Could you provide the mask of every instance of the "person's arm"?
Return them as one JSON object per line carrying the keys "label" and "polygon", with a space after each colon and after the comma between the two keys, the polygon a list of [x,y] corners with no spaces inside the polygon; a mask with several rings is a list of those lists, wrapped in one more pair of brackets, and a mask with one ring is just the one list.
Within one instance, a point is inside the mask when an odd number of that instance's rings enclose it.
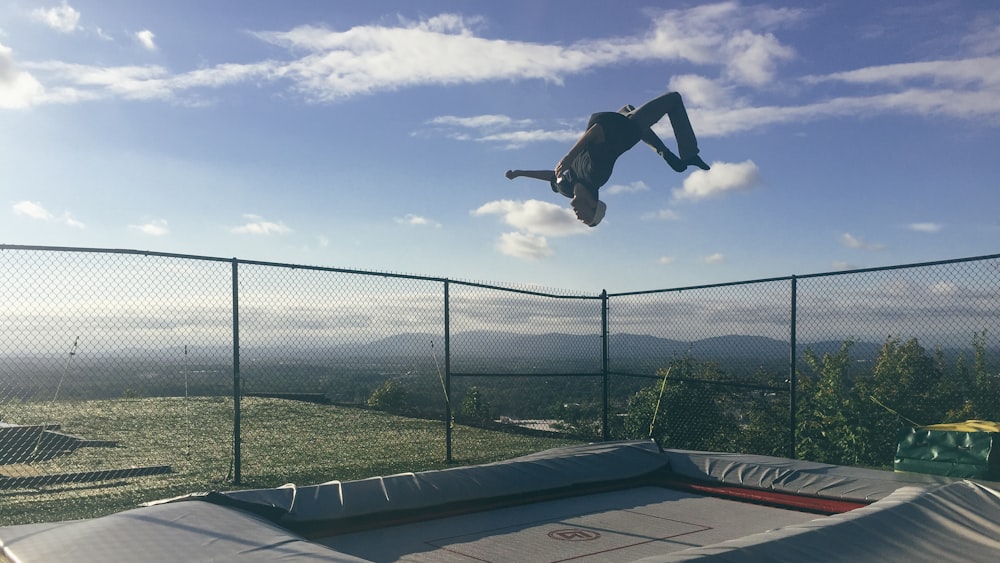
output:
{"label": "person's arm", "polygon": [[504,176],[509,179],[513,179],[519,177],[525,177],[550,182],[554,181],[556,178],[555,172],[551,170],[507,170]]}
{"label": "person's arm", "polygon": [[604,142],[605,138],[603,129],[599,124],[595,123],[580,137],[576,143],[557,165],[555,171],[557,178],[564,167],[568,167],[571,162],[586,148],[593,143],[597,143]]}

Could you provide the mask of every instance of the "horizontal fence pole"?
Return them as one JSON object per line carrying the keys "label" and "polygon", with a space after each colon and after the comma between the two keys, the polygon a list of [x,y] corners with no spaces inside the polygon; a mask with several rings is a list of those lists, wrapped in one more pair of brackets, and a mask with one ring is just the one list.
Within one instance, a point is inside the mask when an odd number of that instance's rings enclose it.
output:
{"label": "horizontal fence pole", "polygon": [[[780,387],[732,381],[719,381],[670,376],[668,382],[703,383],[715,386],[720,386],[779,392],[784,393],[789,393],[788,387]],[[620,377],[626,377],[655,380],[662,380],[663,376],[648,374],[643,374],[619,372],[609,372],[608,375],[612,375]]]}
{"label": "horizontal fence pole", "polygon": [[[794,277],[799,279],[847,275],[862,273],[934,266],[995,259],[1000,259],[1000,254],[992,254],[971,257],[897,265],[775,277],[722,283],[616,293],[607,293],[607,298],[726,287],[780,281],[789,281]],[[562,295],[546,292],[506,287],[474,282],[454,280],[448,278],[329,267],[302,265],[275,262],[235,259],[242,264],[365,275],[392,278],[399,278],[450,283],[463,286],[496,290],[514,293],[559,299],[575,299],[598,300],[602,299],[602,294],[583,295]],[[0,244],[0,251],[9,250],[28,250],[89,253],[128,254],[136,255],[181,258],[209,261],[232,262],[235,258],[225,258],[129,249],[120,249]]]}

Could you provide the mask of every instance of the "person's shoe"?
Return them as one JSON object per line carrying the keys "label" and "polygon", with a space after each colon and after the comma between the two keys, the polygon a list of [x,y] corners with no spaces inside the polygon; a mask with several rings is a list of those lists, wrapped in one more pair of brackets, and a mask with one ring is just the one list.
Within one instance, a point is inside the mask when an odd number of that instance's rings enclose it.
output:
{"label": "person's shoe", "polygon": [[617,111],[617,113],[628,116],[627,115],[635,111],[635,107],[631,104],[627,104]]}
{"label": "person's shoe", "polygon": [[702,160],[702,158],[698,155],[696,155],[683,161],[686,166],[695,166],[703,170],[710,170],[710,166]]}

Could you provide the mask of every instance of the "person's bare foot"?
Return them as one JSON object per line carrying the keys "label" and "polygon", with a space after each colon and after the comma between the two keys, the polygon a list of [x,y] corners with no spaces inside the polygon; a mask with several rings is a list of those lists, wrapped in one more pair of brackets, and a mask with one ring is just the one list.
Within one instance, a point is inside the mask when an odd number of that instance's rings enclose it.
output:
{"label": "person's bare foot", "polygon": [[695,166],[703,170],[710,170],[710,166],[702,160],[702,159],[699,155],[695,155],[695,156],[685,160],[684,163],[686,165]]}
{"label": "person's bare foot", "polygon": [[685,171],[688,166],[669,150],[664,151],[666,152],[657,152],[668,164],[673,170],[679,173]]}

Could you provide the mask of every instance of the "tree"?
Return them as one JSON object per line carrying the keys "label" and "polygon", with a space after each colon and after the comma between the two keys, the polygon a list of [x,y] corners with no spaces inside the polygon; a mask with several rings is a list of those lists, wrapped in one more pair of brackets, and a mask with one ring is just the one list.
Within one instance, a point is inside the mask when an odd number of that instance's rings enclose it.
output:
{"label": "tree", "polygon": [[850,374],[852,341],[844,341],[836,354],[824,354],[821,359],[811,350],[805,350],[804,359],[812,374],[804,374],[799,378],[796,420],[797,424],[796,457],[820,462],[852,465],[858,463],[860,453],[866,450],[871,437],[864,426],[859,424],[859,398],[856,394]]}
{"label": "tree", "polygon": [[717,364],[686,358],[671,363],[668,369],[659,369],[657,375],[665,379],[639,391],[630,398],[623,424],[624,439],[655,439],[662,447],[722,451],[731,451],[739,430],[736,412],[723,389],[715,385],[723,378]]}
{"label": "tree", "polygon": [[477,387],[473,386],[468,390],[461,403],[460,408],[460,416],[462,421],[480,424],[487,423],[492,421],[491,408],[489,403],[483,394]]}

